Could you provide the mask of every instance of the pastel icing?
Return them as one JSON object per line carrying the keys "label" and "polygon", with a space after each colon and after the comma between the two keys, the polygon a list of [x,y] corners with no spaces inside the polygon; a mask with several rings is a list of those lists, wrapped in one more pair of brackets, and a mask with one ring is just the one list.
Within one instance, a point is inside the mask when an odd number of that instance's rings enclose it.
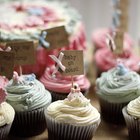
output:
{"label": "pastel icing", "polygon": [[[101,76],[101,77],[96,80],[96,89],[97,93],[101,98],[110,102],[117,103],[123,103],[128,102],[140,96],[140,77],[136,72],[129,70],[127,70],[124,74],[120,74],[121,69],[118,67],[116,67],[111,69],[107,72],[103,72]],[[127,69],[126,67],[125,69]]]}
{"label": "pastel icing", "polygon": [[127,109],[128,115],[129,113],[132,117],[133,116],[137,118],[140,118],[140,97],[137,98],[129,102],[129,104],[127,105]]}
{"label": "pastel icing", "polygon": [[80,91],[80,90],[79,86],[78,89],[73,87],[71,90],[70,94],[68,96],[65,100],[59,100],[52,103],[48,106],[47,110],[47,114],[56,120],[56,121],[64,123],[68,123],[69,124],[82,126],[86,125],[90,125],[98,122],[100,118],[100,115],[96,108],[95,108],[90,104],[90,100],[86,99]]}
{"label": "pastel icing", "polygon": [[[107,48],[106,39],[106,35],[108,34],[112,35],[112,29],[106,28],[100,28],[102,29],[98,29],[93,32],[92,36],[92,40],[93,44],[95,44],[96,49]],[[124,46],[127,48],[131,49],[131,48],[134,44],[134,42],[130,36],[126,33],[124,35]]]}
{"label": "pastel icing", "polygon": [[[55,77],[53,76],[52,75],[55,69],[55,68],[53,65],[52,67],[46,68],[44,75],[42,76],[40,80],[48,90],[60,93],[69,93],[71,88],[71,76],[62,76],[61,73],[57,72],[56,71]],[[75,76],[73,77],[73,81],[77,83],[79,86],[81,90],[81,91],[85,91],[89,89],[90,85],[90,83],[88,79],[83,75],[79,75],[81,76]]]}
{"label": "pastel icing", "polygon": [[0,105],[0,127],[6,125],[7,124],[11,124],[13,122],[15,114],[15,112],[12,106],[5,102],[2,102]]}
{"label": "pastel icing", "polygon": [[37,80],[36,79],[34,74],[30,75],[25,75],[17,76],[19,75],[15,72],[12,79],[9,82],[6,87],[6,90],[8,94],[7,97],[7,102],[11,104],[17,112],[18,111],[30,111],[44,107],[48,106],[51,102],[51,97],[50,93],[46,90],[45,89],[44,85]]}
{"label": "pastel icing", "polygon": [[[97,66],[101,72],[107,71],[108,70],[112,68],[116,65],[116,55],[112,53],[110,49],[106,48],[102,48],[104,49],[100,49],[96,51],[95,56],[94,58]],[[131,70],[135,71],[139,71],[139,67],[138,64],[140,61],[140,57],[139,57],[135,54],[134,54],[133,50],[127,49],[129,48],[124,48],[124,53],[118,57],[120,58],[124,61],[125,65],[131,69]]]}

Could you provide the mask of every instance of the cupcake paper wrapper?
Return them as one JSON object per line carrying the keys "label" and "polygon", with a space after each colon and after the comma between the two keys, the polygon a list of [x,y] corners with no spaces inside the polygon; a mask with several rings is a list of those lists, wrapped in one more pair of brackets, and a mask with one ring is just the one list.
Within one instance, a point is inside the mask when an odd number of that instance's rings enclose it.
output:
{"label": "cupcake paper wrapper", "polygon": [[92,140],[92,138],[94,134],[100,123],[100,118],[95,124],[87,126],[75,126],[70,124],[66,124],[58,122],[57,122],[49,116],[48,116],[46,112],[45,111],[46,120],[48,131],[48,140]]}
{"label": "cupcake paper wrapper", "polygon": [[16,112],[15,117],[11,130],[10,134],[13,135],[24,137],[32,136],[37,135],[43,132],[46,128],[45,117],[44,112],[44,108],[39,108],[41,109],[32,110],[34,111],[20,112]]}
{"label": "cupcake paper wrapper", "polygon": [[137,118],[132,116],[127,113],[127,110],[125,106],[122,111],[123,113],[124,118],[128,129],[129,139],[132,140],[139,140],[140,138],[140,118]]}
{"label": "cupcake paper wrapper", "polygon": [[[66,97],[67,99],[67,97],[69,93],[59,93],[51,91],[50,92],[52,96],[52,102],[59,100],[64,100]],[[80,91],[82,92],[84,96],[86,96],[88,92],[88,90],[84,91]]]}
{"label": "cupcake paper wrapper", "polygon": [[122,108],[128,104],[126,103],[111,103],[100,98],[99,99],[100,103],[101,115],[103,119],[107,122],[114,124],[121,125],[125,124],[125,123],[122,112]]}
{"label": "cupcake paper wrapper", "polygon": [[0,140],[6,140],[6,138],[7,138],[12,124],[8,124],[6,125],[5,125],[1,127],[0,128]]}

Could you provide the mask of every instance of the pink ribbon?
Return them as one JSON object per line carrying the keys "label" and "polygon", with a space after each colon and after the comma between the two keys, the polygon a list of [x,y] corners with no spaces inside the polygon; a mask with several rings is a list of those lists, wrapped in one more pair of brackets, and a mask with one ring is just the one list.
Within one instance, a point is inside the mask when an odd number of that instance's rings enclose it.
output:
{"label": "pink ribbon", "polygon": [[59,68],[63,71],[65,71],[66,67],[61,63],[63,62],[61,62],[64,55],[61,51],[58,58],[57,57],[53,55],[48,55],[57,63],[55,71],[51,74],[54,76],[55,75]]}
{"label": "pink ribbon", "polygon": [[110,51],[114,51],[116,48],[115,41],[114,43],[114,38],[112,37],[108,34],[105,36],[107,37],[106,40],[107,46],[112,50]]}

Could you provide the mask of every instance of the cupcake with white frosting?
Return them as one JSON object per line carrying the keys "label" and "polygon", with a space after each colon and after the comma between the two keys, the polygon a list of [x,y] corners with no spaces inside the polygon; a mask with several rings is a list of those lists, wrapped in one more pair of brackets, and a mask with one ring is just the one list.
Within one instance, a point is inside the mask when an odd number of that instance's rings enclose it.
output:
{"label": "cupcake with white frosting", "polygon": [[125,67],[122,63],[118,63],[118,65],[114,68],[109,70],[109,71],[102,74],[101,77],[96,80],[96,92],[99,98],[101,111],[102,116],[105,121],[115,124],[123,124],[124,122],[123,116],[122,113],[122,108],[127,105],[130,101],[140,96],[140,77],[136,72],[132,71]]}
{"label": "cupcake with white frosting", "polygon": [[5,140],[7,137],[11,128],[11,126],[13,122],[15,116],[15,112],[12,106],[6,102],[5,101],[7,94],[4,89],[5,86],[8,81],[5,77],[0,76],[0,140]]}
{"label": "cupcake with white frosting", "polygon": [[130,102],[127,106],[122,109],[124,110],[122,110],[125,121],[128,129],[129,139],[132,140],[138,140],[140,137],[140,95],[139,97],[131,101]]}
{"label": "cupcake with white frosting", "polygon": [[44,110],[51,102],[51,97],[50,93],[46,90],[42,83],[41,83],[37,80],[36,79],[34,74],[30,75],[24,75],[18,76],[18,75],[15,71],[13,77],[6,86],[6,89],[8,94],[7,98],[7,102],[12,105],[15,110],[16,113],[14,122],[13,123],[11,130],[11,134],[21,136],[31,136],[39,134],[44,131],[46,127],[45,122]]}
{"label": "cupcake with white frosting", "polygon": [[100,115],[96,108],[95,108],[90,104],[90,100],[87,99],[80,91],[80,89],[78,85],[76,83],[71,89],[71,91],[67,97],[67,98],[63,100],[59,100],[52,103],[51,103],[45,111],[46,120],[47,124],[48,132],[48,139],[51,140],[61,139],[62,140],[91,140],[94,134],[100,123]]}

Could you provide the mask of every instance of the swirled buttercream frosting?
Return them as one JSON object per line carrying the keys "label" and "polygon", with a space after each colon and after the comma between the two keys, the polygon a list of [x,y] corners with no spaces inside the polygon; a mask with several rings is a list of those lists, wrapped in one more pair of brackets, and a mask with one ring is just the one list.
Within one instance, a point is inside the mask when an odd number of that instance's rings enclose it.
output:
{"label": "swirled buttercream frosting", "polygon": [[12,106],[5,102],[4,102],[0,104],[0,127],[6,125],[7,124],[11,124],[13,122],[15,114],[15,112]]}
{"label": "swirled buttercream frosting", "polygon": [[9,82],[6,87],[6,90],[8,94],[7,97],[7,102],[11,104],[17,112],[18,111],[31,111],[35,109],[42,108],[40,107],[45,107],[49,105],[51,101],[51,97],[50,93],[46,90],[45,89],[44,85],[37,80],[36,79],[34,74],[28,75],[24,75],[18,76],[18,74],[16,73],[14,73],[13,77]]}
{"label": "swirled buttercream frosting", "polygon": [[122,103],[131,101],[139,96],[140,96],[140,77],[136,72],[129,70],[123,66],[121,65],[118,66],[112,69],[107,72],[102,73],[101,77],[96,80],[96,86],[97,94],[102,98],[110,102]]}
{"label": "swirled buttercream frosting", "polygon": [[130,102],[127,106],[127,110],[128,114],[129,114],[135,117],[140,118],[140,97],[137,98],[131,101]]}
{"label": "swirled buttercream frosting", "polygon": [[68,123],[70,124],[82,126],[85,125],[90,125],[95,123],[100,120],[100,115],[97,110],[97,109],[93,107],[90,103],[90,100],[89,100],[83,96],[84,95],[80,92],[80,88],[74,89],[76,88],[71,88],[71,92],[69,94],[66,99],[62,100],[59,100],[52,103],[48,106],[47,111],[48,115],[55,119],[56,121],[64,123]]}
{"label": "swirled buttercream frosting", "polygon": [[[53,67],[50,67],[46,69],[44,74],[41,78],[40,80],[48,90],[60,93],[68,93],[70,92],[71,84],[71,76],[62,76],[58,71],[55,75],[55,77],[52,76],[52,74],[55,69],[55,67],[51,66]],[[83,75],[79,75],[81,76],[75,76],[73,77],[73,81],[79,85],[81,89],[81,91],[85,91],[89,89],[90,85],[90,83],[88,79]]]}

